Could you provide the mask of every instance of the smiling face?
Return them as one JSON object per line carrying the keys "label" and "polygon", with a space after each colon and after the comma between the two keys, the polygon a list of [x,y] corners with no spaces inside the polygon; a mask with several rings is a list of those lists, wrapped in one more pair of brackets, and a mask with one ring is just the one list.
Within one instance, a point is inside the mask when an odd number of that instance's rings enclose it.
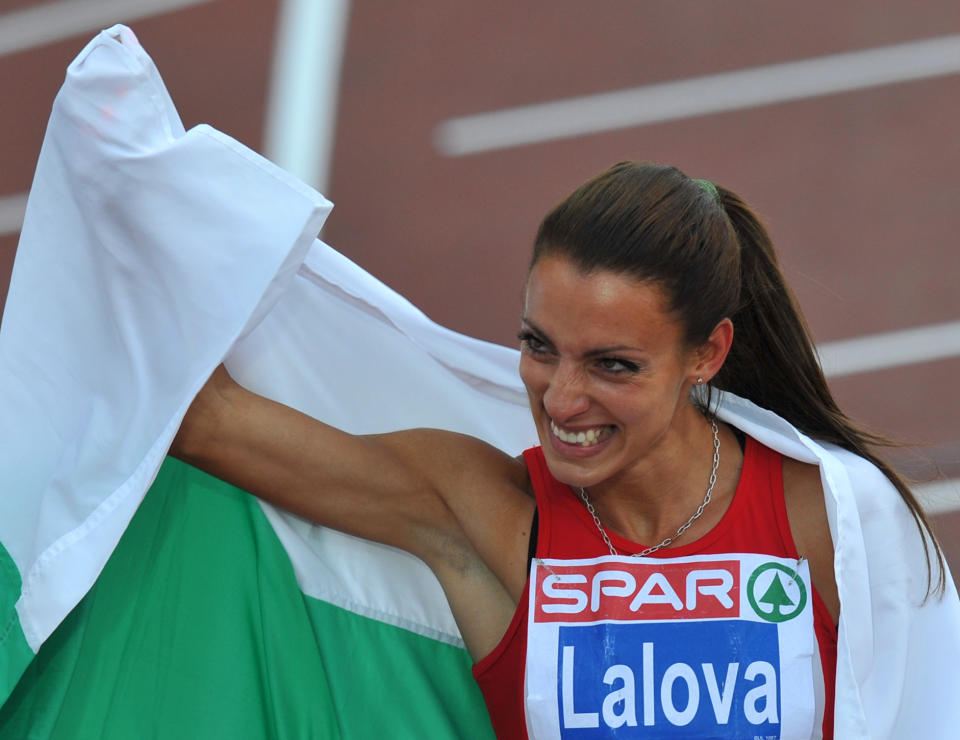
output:
{"label": "smiling face", "polygon": [[523,324],[520,370],[548,465],[555,478],[573,486],[595,487],[628,479],[633,472],[650,463],[652,452],[665,451],[702,418],[689,399],[689,387],[705,368],[702,350],[692,350],[684,340],[683,327],[669,311],[666,297],[659,286],[607,270],[585,274],[564,256],[545,256],[534,265],[528,281]]}

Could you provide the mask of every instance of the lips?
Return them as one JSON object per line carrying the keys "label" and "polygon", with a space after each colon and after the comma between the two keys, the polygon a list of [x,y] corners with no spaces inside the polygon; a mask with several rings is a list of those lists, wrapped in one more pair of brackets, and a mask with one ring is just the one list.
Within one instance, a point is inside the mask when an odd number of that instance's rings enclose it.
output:
{"label": "lips", "polygon": [[582,447],[589,447],[598,444],[602,442],[613,434],[615,427],[612,425],[602,425],[574,430],[572,429],[565,429],[559,426],[551,418],[550,425],[551,431],[555,437],[566,444]]}

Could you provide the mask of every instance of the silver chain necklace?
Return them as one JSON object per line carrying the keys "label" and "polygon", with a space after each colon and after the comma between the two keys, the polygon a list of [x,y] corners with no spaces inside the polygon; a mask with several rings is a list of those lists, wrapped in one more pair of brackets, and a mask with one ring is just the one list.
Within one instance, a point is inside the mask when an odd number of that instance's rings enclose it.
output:
{"label": "silver chain necklace", "polygon": [[[707,490],[702,502],[694,513],[672,536],[668,537],[655,546],[649,547],[640,552],[632,554],[632,557],[644,557],[669,545],[685,533],[696,519],[701,516],[706,506],[710,503],[717,478],[719,463],[719,435],[716,421],[711,419],[711,425],[713,433],[713,444],[714,448],[712,469]],[[579,490],[579,495],[587,510],[591,515],[604,541],[608,547],[611,555],[616,556],[620,555],[612,543],[600,520],[600,519],[585,490],[582,486]]]}

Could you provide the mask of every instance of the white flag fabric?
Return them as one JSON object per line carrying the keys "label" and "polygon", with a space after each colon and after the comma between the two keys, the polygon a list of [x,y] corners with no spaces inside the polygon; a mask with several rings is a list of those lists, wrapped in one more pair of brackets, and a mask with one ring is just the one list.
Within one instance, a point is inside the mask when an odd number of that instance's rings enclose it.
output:
{"label": "white flag fabric", "polygon": [[93,583],[156,473],[191,399],[247,326],[253,326],[290,281],[331,207],[322,196],[228,137],[205,125],[185,132],[155,67],[127,28],[117,26],[96,36],[69,67],[64,88],[56,99],[29,200],[0,335],[0,432],[4,494],[0,501],[0,537],[24,584],[15,609],[27,643],[34,652]]}

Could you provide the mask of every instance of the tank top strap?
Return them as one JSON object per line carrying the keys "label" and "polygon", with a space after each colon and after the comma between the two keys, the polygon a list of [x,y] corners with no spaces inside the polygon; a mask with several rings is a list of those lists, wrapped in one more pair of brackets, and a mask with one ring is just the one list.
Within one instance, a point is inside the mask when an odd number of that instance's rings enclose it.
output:
{"label": "tank top strap", "polygon": [[751,437],[747,437],[743,468],[736,495],[740,500],[735,502],[737,509],[735,518],[738,539],[748,532],[755,545],[785,557],[797,557],[797,550],[791,534],[785,505],[782,470],[783,458],[780,453],[767,447]]}
{"label": "tank top strap", "polygon": [[538,446],[524,451],[524,458],[535,496],[537,524],[536,546],[529,555],[537,557],[546,557],[552,555],[552,534],[555,530],[556,519],[556,501],[569,493],[569,487],[556,480],[549,471],[542,449]]}

